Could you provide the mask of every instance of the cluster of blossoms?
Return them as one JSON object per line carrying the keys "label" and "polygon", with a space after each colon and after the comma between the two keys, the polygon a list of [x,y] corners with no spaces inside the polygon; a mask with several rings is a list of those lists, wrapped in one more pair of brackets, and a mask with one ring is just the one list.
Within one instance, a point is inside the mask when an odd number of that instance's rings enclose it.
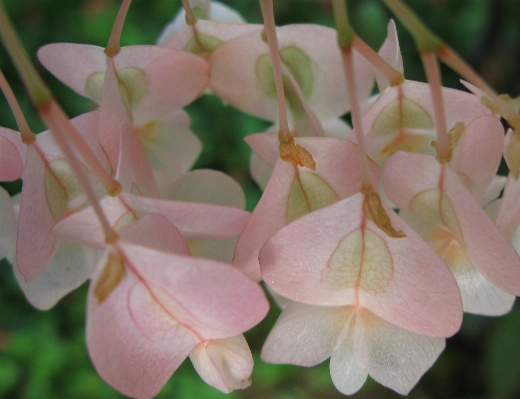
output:
{"label": "cluster of blossoms", "polygon": [[[50,130],[36,135],[29,130],[2,75],[2,87],[17,118],[21,133],[0,127],[0,181],[24,180],[21,196],[12,198],[0,187],[0,258],[7,257],[29,302],[39,309],[50,309],[66,294],[90,278],[86,328],[88,351],[98,374],[109,384],[127,396],[153,398],[188,355],[202,379],[223,392],[249,387],[254,358],[242,333],[261,322],[270,306],[258,282],[262,281],[283,311],[262,348],[263,361],[312,366],[329,359],[332,382],[344,394],[356,393],[368,376],[402,394],[407,394],[444,349],[445,339],[458,332],[464,312],[497,316],[508,312],[520,290],[520,251],[519,164],[520,123],[516,114],[469,70],[467,86],[474,94],[441,87],[437,66],[437,55],[465,74],[460,60],[426,31],[418,42],[430,84],[405,80],[395,24],[389,21],[387,38],[377,54],[349,29],[342,0],[334,2],[338,30],[318,25],[290,25],[275,29],[271,1],[261,0],[265,25],[246,24],[242,17],[224,5],[206,0],[184,1],[185,8],[166,29],[156,45],[119,47],[119,36],[130,1],[124,0],[106,48],[76,44],[51,44],[39,49],[38,59],[54,75],[78,93],[98,103],[99,108],[69,121],[28,65],[16,58],[32,99]],[[245,200],[240,186],[223,173],[209,170],[189,171],[201,151],[201,143],[190,130],[190,117],[181,109],[208,90],[236,108],[275,123],[271,129],[245,138],[253,150],[251,173],[264,192],[252,215],[244,210]],[[413,18],[398,0],[386,0],[398,18]],[[2,10],[2,34],[8,48],[15,46]],[[496,175],[503,153],[512,173],[507,178]],[[505,134],[500,115],[514,128]],[[353,129],[340,117],[351,112]],[[379,94],[371,95],[376,82]]]}

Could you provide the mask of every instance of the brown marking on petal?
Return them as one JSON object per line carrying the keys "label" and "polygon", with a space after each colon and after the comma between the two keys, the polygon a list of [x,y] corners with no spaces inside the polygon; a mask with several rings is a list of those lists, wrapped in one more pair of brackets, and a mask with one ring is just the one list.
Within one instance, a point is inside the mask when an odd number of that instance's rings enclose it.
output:
{"label": "brown marking on petal", "polygon": [[380,197],[377,192],[376,193],[372,187],[363,186],[361,192],[365,196],[363,204],[363,211],[366,217],[373,222],[383,231],[389,236],[395,238],[406,237],[406,234],[400,230],[399,231],[395,230],[391,223],[391,221],[386,211],[383,207]]}
{"label": "brown marking on petal", "polygon": [[312,170],[316,170],[316,164],[312,156],[309,151],[299,145],[295,143],[293,137],[291,139],[285,142],[280,143],[279,151],[281,159],[287,162],[291,163],[295,166],[304,166]]}
{"label": "brown marking on petal", "polygon": [[121,281],[125,275],[124,261],[122,256],[118,253],[110,253],[104,267],[93,291],[94,296],[97,298],[99,304],[103,302]]}

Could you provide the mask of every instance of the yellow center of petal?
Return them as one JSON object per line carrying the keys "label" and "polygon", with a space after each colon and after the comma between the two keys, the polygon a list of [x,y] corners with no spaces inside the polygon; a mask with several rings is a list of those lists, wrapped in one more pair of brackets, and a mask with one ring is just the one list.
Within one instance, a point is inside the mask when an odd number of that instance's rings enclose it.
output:
{"label": "yellow center of petal", "polygon": [[104,267],[93,291],[94,295],[98,301],[98,303],[102,303],[121,281],[125,275],[124,258],[118,253],[110,253]]}
{"label": "yellow center of petal", "polygon": [[333,253],[329,261],[328,266],[324,271],[323,278],[333,287],[337,289],[359,288],[372,295],[376,295],[385,291],[390,284],[393,274],[393,261],[389,250],[383,239],[375,233],[365,228],[353,231],[343,238]]}
{"label": "yellow center of petal", "polygon": [[286,222],[288,223],[306,214],[338,201],[339,197],[332,188],[326,181],[316,174],[311,172],[297,172],[292,184],[287,203]]}

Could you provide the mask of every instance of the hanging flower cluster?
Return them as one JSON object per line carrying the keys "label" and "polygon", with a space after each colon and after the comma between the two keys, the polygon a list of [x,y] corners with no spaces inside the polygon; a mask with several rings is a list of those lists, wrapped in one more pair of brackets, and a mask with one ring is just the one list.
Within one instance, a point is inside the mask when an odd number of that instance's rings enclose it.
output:
{"label": "hanging flower cluster", "polygon": [[[458,332],[464,312],[497,316],[508,312],[520,291],[519,190],[519,118],[503,99],[495,95],[455,54],[420,24],[398,0],[384,1],[414,34],[430,83],[405,80],[395,24],[390,20],[387,39],[377,54],[349,28],[344,1],[333,1],[337,29],[305,24],[275,28],[271,0],[260,0],[265,25],[247,24],[234,10],[211,0],[183,0],[185,8],[164,31],[157,45],[119,47],[119,38],[130,0],[124,0],[106,48],[64,43],[46,45],[37,52],[40,62],[62,82],[99,105],[96,110],[69,120],[27,62],[15,51],[13,56],[32,99],[49,130],[36,135],[30,131],[2,74],[0,82],[19,124],[20,133],[0,127],[0,181],[24,180],[21,198],[12,198],[0,188],[0,257],[7,257],[29,302],[39,309],[48,309],[86,280],[90,280],[86,326],[88,352],[99,375],[119,392],[135,398],[153,398],[188,355],[203,380],[223,392],[249,387],[254,358],[242,333],[259,323],[269,310],[268,300],[258,282],[263,281],[283,311],[262,348],[263,361],[311,367],[330,358],[331,379],[339,391],[349,395],[360,390],[368,376],[402,394],[407,394],[445,348],[445,339]],[[243,190],[229,177],[213,170],[190,170],[202,147],[190,128],[190,117],[181,109],[208,90],[233,107],[273,122],[271,129],[245,138],[253,151],[251,173],[264,192],[252,215],[245,211]],[[466,86],[476,94],[441,87],[437,63],[438,56],[473,83]],[[1,30],[7,49],[18,49],[2,9]],[[503,153],[511,171],[509,178],[496,176]],[[499,115],[503,115],[512,128],[506,136]],[[341,117],[351,112],[352,129]],[[378,94],[371,95],[377,81]]]}

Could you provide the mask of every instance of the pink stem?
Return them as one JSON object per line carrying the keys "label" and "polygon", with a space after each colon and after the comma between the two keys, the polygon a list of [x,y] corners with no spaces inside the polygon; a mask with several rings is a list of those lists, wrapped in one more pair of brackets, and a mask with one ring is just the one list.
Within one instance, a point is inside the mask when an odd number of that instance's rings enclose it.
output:
{"label": "pink stem", "polygon": [[131,1],[132,0],[123,0],[114,23],[111,34],[109,40],[105,49],[105,54],[110,57],[116,56],[120,51],[120,41],[122,30]]}

